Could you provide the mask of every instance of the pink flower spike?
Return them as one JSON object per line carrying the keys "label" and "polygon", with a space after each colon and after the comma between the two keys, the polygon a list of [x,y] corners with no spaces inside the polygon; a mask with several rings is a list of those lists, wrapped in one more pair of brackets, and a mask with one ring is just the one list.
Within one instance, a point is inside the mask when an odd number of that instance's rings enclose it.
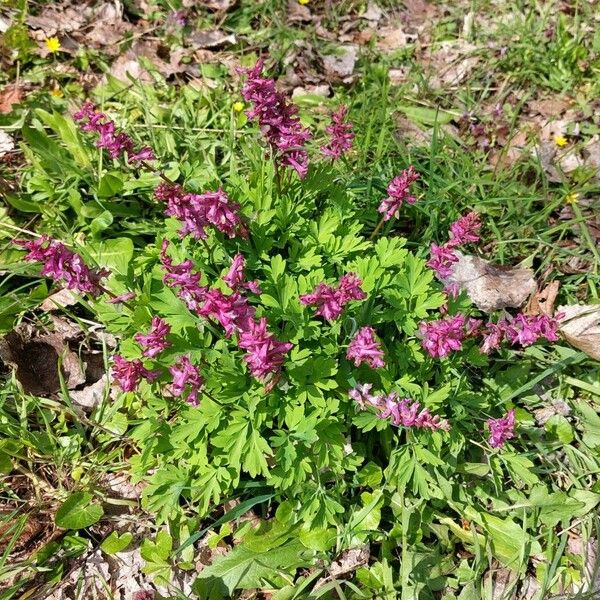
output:
{"label": "pink flower spike", "polygon": [[513,409],[508,411],[504,417],[496,419],[488,419],[487,421],[490,431],[489,443],[492,448],[498,448],[504,445],[506,441],[514,437],[515,417],[515,410]]}
{"label": "pink flower spike", "polygon": [[352,300],[363,300],[368,296],[361,289],[362,282],[355,273],[347,273],[340,278],[337,289],[323,283],[318,284],[313,293],[301,295],[299,299],[302,304],[318,306],[315,312],[316,316],[323,316],[327,321],[332,321],[339,317],[345,305]]}
{"label": "pink flower spike", "polygon": [[353,359],[356,367],[360,366],[364,361],[372,368],[385,368],[385,363],[383,359],[384,354],[379,343],[375,338],[375,332],[372,327],[366,326],[359,330],[349,345],[347,351],[347,359]]}
{"label": "pink flower spike", "polygon": [[430,250],[431,257],[427,264],[428,267],[435,271],[438,278],[442,280],[447,278],[452,275],[453,271],[452,265],[457,262],[459,259],[454,252],[453,248],[446,244],[438,247],[434,242]]}
{"label": "pink flower spike", "polygon": [[272,334],[267,331],[267,321],[265,317],[262,317],[259,322],[253,322],[251,326],[240,334],[239,339],[239,347],[247,351],[244,360],[248,363],[251,373],[258,379],[264,380],[270,375],[279,373],[284,362],[286,353],[293,347],[292,343],[279,341]]}
{"label": "pink flower spike", "polygon": [[246,75],[247,79],[241,93],[245,100],[253,104],[253,108],[246,113],[249,119],[257,121],[265,138],[270,146],[276,161],[281,165],[293,168],[302,180],[307,174],[309,159],[308,154],[304,147],[311,137],[310,131],[303,127],[297,116],[298,107],[288,101],[284,95],[277,90],[274,80],[262,77],[262,73],[264,62],[260,59],[253,68],[247,69],[240,69],[239,72]]}
{"label": "pink flower spike", "polygon": [[156,160],[156,156],[151,148],[146,146],[137,151],[133,152],[128,156],[128,161],[130,164],[132,163],[151,160]]}
{"label": "pink flower spike", "polygon": [[480,216],[477,212],[471,212],[461,217],[454,223],[450,226],[451,239],[448,243],[449,247],[453,248],[464,245],[470,242],[477,242],[480,238],[478,232],[481,227]]}
{"label": "pink flower spike", "polygon": [[428,322],[421,322],[419,329],[423,337],[422,342],[423,347],[433,358],[441,358],[447,356],[453,351],[457,351],[462,349],[462,342],[466,336],[465,325],[465,316],[460,314],[455,316]]}
{"label": "pink flower spike", "polygon": [[105,269],[92,270],[88,267],[81,256],[67,248],[63,243],[47,236],[43,236],[33,241],[21,240],[14,240],[15,244],[28,250],[28,254],[23,259],[27,261],[44,263],[41,274],[56,281],[62,280],[67,288],[97,296],[103,293],[104,289],[100,282],[111,273]]}
{"label": "pink flower spike", "polygon": [[390,182],[387,189],[388,196],[380,204],[378,211],[384,215],[384,221],[391,220],[394,216],[399,217],[399,210],[404,201],[410,204],[416,203],[416,198],[410,194],[410,185],[416,181],[420,176],[411,165],[408,169],[403,171]]}
{"label": "pink flower spike", "polygon": [[130,361],[125,359],[119,355],[112,356],[113,365],[111,371],[113,377],[117,382],[123,391],[127,392],[136,390],[141,380],[145,379],[149,382],[153,381],[160,375],[160,371],[151,371],[145,368],[140,360],[136,360]]}
{"label": "pink flower spike", "polygon": [[247,289],[253,293],[259,295],[262,293],[259,282],[255,281],[245,282],[245,258],[240,254],[238,254],[233,258],[231,266],[227,274],[223,278],[223,280],[231,290]]}
{"label": "pink flower spike", "polygon": [[173,395],[179,397],[183,395],[188,385],[189,392],[185,401],[194,406],[198,406],[198,391],[204,382],[197,367],[192,364],[188,356],[181,356],[175,365],[168,369],[173,377],[171,388]]}
{"label": "pink flower spike", "polygon": [[160,353],[165,349],[171,345],[166,339],[166,336],[170,333],[171,328],[164,320],[159,317],[153,317],[151,325],[151,331],[147,334],[137,333],[134,337],[135,341],[138,342],[143,349],[143,354],[145,357],[152,358]]}
{"label": "pink flower spike", "polygon": [[502,320],[496,324],[492,323],[488,323],[483,333],[483,342],[480,349],[482,353],[488,354],[494,350],[499,348],[505,334],[505,327],[506,321]]}
{"label": "pink flower spike", "polygon": [[334,160],[338,159],[352,147],[352,143],[355,135],[352,133],[353,125],[344,121],[348,110],[346,106],[342,105],[337,111],[332,114],[332,123],[326,128],[326,132],[332,136],[327,145],[321,147],[321,152],[325,155],[330,157]]}

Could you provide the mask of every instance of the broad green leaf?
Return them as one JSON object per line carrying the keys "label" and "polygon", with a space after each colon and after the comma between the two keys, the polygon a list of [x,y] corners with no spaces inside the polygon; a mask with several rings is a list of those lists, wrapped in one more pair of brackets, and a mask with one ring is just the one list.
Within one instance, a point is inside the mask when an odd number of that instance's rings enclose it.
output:
{"label": "broad green leaf", "polygon": [[426,108],[426,107],[411,105],[401,105],[396,107],[408,117],[408,119],[416,123],[421,123],[427,125],[432,125],[436,124],[443,125],[449,123],[455,118],[453,114],[440,109]]}
{"label": "broad green leaf", "polygon": [[112,198],[122,191],[123,187],[123,181],[120,174],[106,173],[100,180],[98,187],[98,196],[101,198]]}
{"label": "broad green leaf", "polygon": [[112,272],[123,275],[127,275],[134,251],[133,241],[129,238],[122,237],[106,240],[101,242],[89,243],[86,248],[98,265],[108,268]]}
{"label": "broad green leaf", "polygon": [[67,119],[58,113],[50,113],[40,108],[35,110],[36,115],[41,119],[43,123],[53,129],[80,166],[88,168],[92,165],[86,149],[81,142],[76,125],[71,119]]}
{"label": "broad green leaf", "polygon": [[134,537],[130,532],[126,532],[120,535],[114,530],[101,544],[101,549],[109,554],[115,554],[124,550],[128,547]]}
{"label": "broad green leaf", "polygon": [[57,526],[66,529],[81,529],[89,526],[99,521],[102,517],[104,513],[101,505],[93,503],[93,494],[85,492],[78,492],[71,495],[59,508],[55,516],[55,522]]}

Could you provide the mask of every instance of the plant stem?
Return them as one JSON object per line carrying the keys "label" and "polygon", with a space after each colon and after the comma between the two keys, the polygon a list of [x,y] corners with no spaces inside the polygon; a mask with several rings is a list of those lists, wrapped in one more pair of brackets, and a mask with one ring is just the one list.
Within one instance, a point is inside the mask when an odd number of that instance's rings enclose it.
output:
{"label": "plant stem", "polygon": [[368,240],[372,240],[376,235],[379,231],[383,225],[385,221],[385,215],[383,215],[376,227],[373,231]]}

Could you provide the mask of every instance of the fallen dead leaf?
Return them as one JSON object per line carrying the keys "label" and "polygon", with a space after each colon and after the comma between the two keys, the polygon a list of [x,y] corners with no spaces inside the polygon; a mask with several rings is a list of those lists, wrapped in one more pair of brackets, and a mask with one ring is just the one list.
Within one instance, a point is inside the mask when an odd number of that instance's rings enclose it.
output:
{"label": "fallen dead leaf", "polygon": [[536,421],[538,425],[543,425],[553,416],[557,415],[566,416],[570,414],[571,410],[569,405],[563,400],[558,399],[552,401],[550,406],[544,407],[533,411]]}
{"label": "fallen dead leaf", "polygon": [[288,0],[287,11],[287,22],[291,24],[292,23],[307,23],[312,21],[313,17],[311,12],[308,6],[299,4],[297,0]]}
{"label": "fallen dead leaf", "polygon": [[576,348],[584,352],[593,359],[600,361],[600,305],[567,305],[558,307],[557,313],[561,315],[559,329],[566,341]]}
{"label": "fallen dead leaf", "polygon": [[[220,12],[225,12],[235,7],[237,3],[237,0],[205,0],[202,4],[204,7],[210,10]],[[186,0],[183,4],[187,7],[193,7],[197,4],[197,0]]]}
{"label": "fallen dead leaf", "polygon": [[529,112],[541,114],[544,117],[557,116],[562,114],[571,106],[572,102],[571,98],[567,98],[556,95],[556,96],[529,101],[527,105]]}
{"label": "fallen dead leaf", "polygon": [[10,113],[12,110],[12,106],[19,103],[22,98],[22,89],[15,84],[10,84],[5,87],[0,93],[0,113]]}
{"label": "fallen dead leaf", "polygon": [[326,84],[321,85],[308,85],[304,87],[299,86],[293,89],[292,94],[292,98],[295,98],[308,95],[311,95],[323,97],[329,97],[330,93],[330,87]]}
{"label": "fallen dead leaf", "polygon": [[531,298],[526,311],[528,314],[535,315],[544,314],[548,316],[553,316],[554,310],[554,305],[560,286],[560,282],[554,280],[541,290],[536,291],[534,295]]}
{"label": "fallen dead leaf", "polygon": [[203,31],[197,31],[191,34],[188,38],[189,43],[195,48],[206,49],[216,49],[231,45],[235,45],[237,41],[235,35],[224,32],[220,30],[207,30]]}
{"label": "fallen dead leaf", "polygon": [[413,36],[408,36],[401,27],[392,28],[390,27],[379,29],[378,36],[377,47],[384,52],[391,52],[406,46],[409,40]]}
{"label": "fallen dead leaf", "polygon": [[452,275],[445,282],[458,285],[460,289],[466,291],[473,302],[480,310],[489,313],[502,308],[517,308],[521,306],[527,301],[528,297],[536,291],[537,285],[531,269],[497,265],[475,256],[465,255],[456,251],[459,261],[455,263]]}
{"label": "fallen dead leaf", "polygon": [[361,18],[367,20],[371,26],[376,26],[381,19],[383,15],[383,11],[379,5],[374,2],[370,1],[367,6],[367,10],[361,15]]}
{"label": "fallen dead leaf", "polygon": [[354,69],[357,58],[357,47],[354,45],[346,45],[338,48],[337,54],[325,55],[322,57],[324,70],[327,77],[332,80],[341,80],[345,82],[349,82],[354,72]]}
{"label": "fallen dead leaf", "polygon": [[13,138],[9,134],[2,130],[0,130],[0,158],[6,154],[11,151],[15,148],[15,144]]}
{"label": "fallen dead leaf", "polygon": [[354,572],[358,567],[363,566],[368,562],[370,554],[370,548],[369,543],[356,548],[351,548],[344,551],[334,560],[329,569],[329,573],[331,577],[336,577],[343,574]]}
{"label": "fallen dead leaf", "polygon": [[491,600],[516,600],[516,589],[515,582],[518,576],[515,571],[503,568],[497,567],[488,571],[484,574],[485,590],[491,590],[491,595],[487,597]]}
{"label": "fallen dead leaf", "polygon": [[96,408],[101,403],[105,396],[106,391],[110,384],[108,375],[105,374],[103,377],[94,383],[80,390],[74,390],[70,392],[69,396],[73,404],[74,405],[79,407],[86,412],[90,412]]}
{"label": "fallen dead leaf", "polygon": [[454,86],[463,82],[471,73],[479,61],[479,57],[474,54],[477,49],[477,47],[461,39],[454,41],[448,41],[442,42],[437,50],[424,58],[423,63],[429,73],[429,78],[430,85],[434,88],[439,88],[447,86]]}
{"label": "fallen dead leaf", "polygon": [[45,299],[40,306],[41,309],[45,311],[51,311],[59,308],[73,305],[77,303],[79,299],[72,291],[66,288],[63,288]]}

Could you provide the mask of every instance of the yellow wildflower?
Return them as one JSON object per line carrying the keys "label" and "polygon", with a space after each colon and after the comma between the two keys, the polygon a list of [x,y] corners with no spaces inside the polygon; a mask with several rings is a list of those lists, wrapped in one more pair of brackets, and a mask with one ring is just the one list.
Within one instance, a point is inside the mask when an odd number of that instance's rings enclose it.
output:
{"label": "yellow wildflower", "polygon": [[302,5],[306,5],[311,1],[309,0],[298,0],[298,3]]}
{"label": "yellow wildflower", "polygon": [[62,47],[60,41],[57,37],[50,37],[45,40],[46,48],[52,53],[56,53],[60,51]]}
{"label": "yellow wildflower", "polygon": [[575,192],[571,192],[565,196],[565,203],[570,204],[575,204],[579,202],[579,194]]}
{"label": "yellow wildflower", "polygon": [[241,112],[244,108],[244,103],[240,101],[238,101],[234,103],[233,106],[234,111],[239,112]]}
{"label": "yellow wildflower", "polygon": [[64,96],[64,95],[61,89],[57,87],[54,87],[50,92],[51,96],[52,96],[56,98],[60,98]]}
{"label": "yellow wildflower", "polygon": [[559,136],[555,136],[554,141],[556,145],[560,147],[564,147],[568,145],[568,141],[567,138],[562,135],[557,135]]}

